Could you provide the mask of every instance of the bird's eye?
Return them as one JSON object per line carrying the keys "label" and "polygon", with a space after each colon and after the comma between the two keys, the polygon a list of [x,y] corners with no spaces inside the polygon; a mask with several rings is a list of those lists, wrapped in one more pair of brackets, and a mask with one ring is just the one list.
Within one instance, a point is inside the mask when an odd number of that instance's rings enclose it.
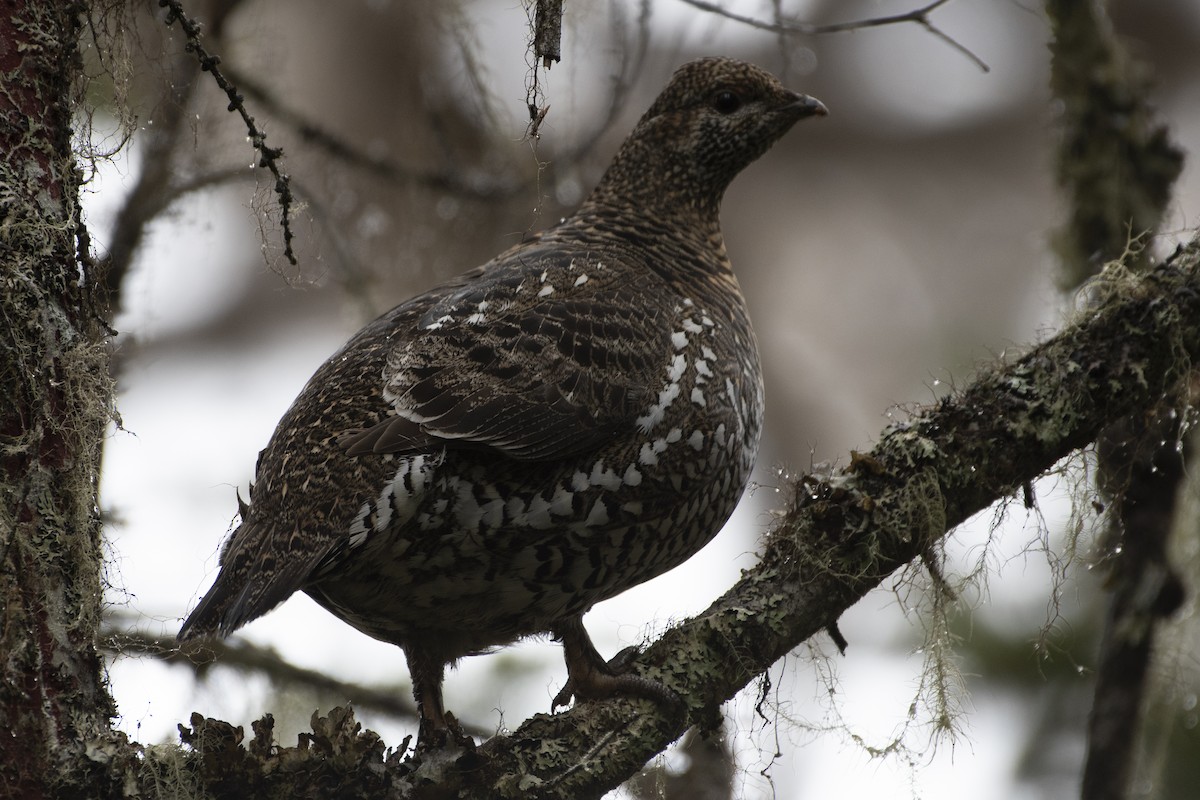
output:
{"label": "bird's eye", "polygon": [[719,90],[713,94],[711,102],[712,107],[721,114],[729,114],[734,112],[742,106],[742,99],[734,92],[730,90]]}

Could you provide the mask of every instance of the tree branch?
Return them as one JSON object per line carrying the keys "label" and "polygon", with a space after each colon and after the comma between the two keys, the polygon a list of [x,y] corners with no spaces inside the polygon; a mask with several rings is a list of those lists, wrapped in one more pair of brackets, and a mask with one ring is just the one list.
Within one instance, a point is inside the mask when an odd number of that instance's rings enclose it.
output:
{"label": "tree branch", "polygon": [[[1070,203],[1070,219],[1058,234],[1058,252],[1064,264],[1059,282],[1072,290],[1095,273],[1104,262],[1122,257],[1132,242],[1157,229],[1171,196],[1171,190],[1183,166],[1183,153],[1170,140],[1166,126],[1157,120],[1149,101],[1148,71],[1131,61],[1097,3],[1070,0],[1046,0],[1046,11],[1051,24],[1051,89],[1062,104],[1062,140],[1058,148],[1057,177]],[[1143,266],[1148,264],[1149,253],[1136,256]]]}
{"label": "tree branch", "polygon": [[[179,643],[172,636],[165,640],[142,631],[129,629],[102,629],[100,636],[100,647],[113,655],[124,657],[139,655],[153,657],[165,663],[188,667],[195,672],[197,679],[203,678],[214,665],[250,673],[260,673],[268,677],[273,685],[301,687],[346,699],[360,709],[368,709],[415,723],[418,717],[416,705],[411,696],[411,686],[370,686],[338,680],[318,671],[297,666],[285,660],[272,648],[262,647],[243,641],[233,642],[217,639]],[[474,736],[490,736],[493,730],[460,722],[464,730]]]}
{"label": "tree branch", "polygon": [[219,56],[209,53],[201,43],[201,26],[184,11],[181,0],[159,0],[159,5],[167,9],[166,24],[179,23],[187,39],[186,50],[196,56],[202,71],[209,72],[218,86],[229,99],[228,111],[240,114],[253,147],[260,154],[259,166],[267,168],[275,179],[274,190],[280,204],[281,228],[284,241],[284,255],[291,264],[297,264],[292,243],[294,236],[291,226],[291,218],[293,198],[289,176],[281,171],[280,166],[283,155],[283,149],[266,146],[266,133],[260,129],[254,119],[245,108],[244,99],[237,89],[225,76],[219,66],[221,60]]}
{"label": "tree branch", "polygon": [[733,12],[716,3],[705,0],[680,0],[693,7],[764,31],[781,34],[806,35],[810,36],[848,32],[869,28],[911,23],[915,23],[969,59],[984,72],[990,72],[990,66],[966,47],[935,26],[930,19],[931,13],[951,0],[935,0],[913,10],[899,14],[868,18],[841,23],[823,24],[814,24],[786,18],[777,13],[774,21],[767,21]]}
{"label": "tree branch", "polygon": [[[1109,289],[1105,302],[1013,364],[985,371],[961,393],[886,429],[872,452],[854,456],[846,468],[798,479],[793,503],[767,537],[761,562],[705,611],[662,636],[636,662],[638,672],[675,690],[687,703],[687,719],[668,719],[668,712],[643,699],[617,699],[581,705],[562,715],[536,715],[511,733],[494,737],[476,750],[444,751],[401,764],[393,753],[386,763],[378,739],[360,731],[343,709],[313,721],[337,742],[326,750],[354,753],[357,774],[364,796],[381,796],[379,770],[391,770],[390,791],[401,781],[420,797],[424,791],[452,797],[597,797],[621,783],[692,725],[715,727],[721,705],[794,647],[832,623],[860,598],[971,515],[1008,496],[1070,454],[1088,445],[1108,423],[1154,406],[1186,374],[1191,361],[1200,357],[1200,236],[1141,279],[1116,266],[1107,271],[1098,287]],[[265,750],[257,740],[247,751],[232,743],[241,735],[225,723],[194,716],[187,739],[216,738],[226,746],[196,753],[202,773],[227,774],[231,763],[282,790],[281,760],[303,758],[328,771],[331,757],[301,747]]]}

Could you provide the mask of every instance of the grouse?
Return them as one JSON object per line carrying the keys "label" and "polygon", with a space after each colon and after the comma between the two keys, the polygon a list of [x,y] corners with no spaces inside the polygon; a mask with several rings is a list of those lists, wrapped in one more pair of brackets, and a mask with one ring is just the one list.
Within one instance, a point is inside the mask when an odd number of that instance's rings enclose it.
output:
{"label": "grouse", "polygon": [[229,634],[301,590],[360,632],[404,649],[421,717],[418,741],[424,748],[445,742],[449,728],[441,691],[445,665],[531,635],[549,633],[562,642],[570,680],[559,700],[671,693],[603,661],[583,628],[582,617],[594,604],[680,565],[710,541],[728,519],[747,482],[759,446],[764,391],[755,338],[719,227],[719,204],[730,181],[802,118],[827,113],[820,101],[792,91],[757,66],[726,58],[704,58],[682,65],[627,138],[595,189],[574,215],[503,253],[481,267],[399,305],[364,327],[318,369],[282,419],[259,460],[240,524],[222,548],[219,576],[180,629],[179,639]]}

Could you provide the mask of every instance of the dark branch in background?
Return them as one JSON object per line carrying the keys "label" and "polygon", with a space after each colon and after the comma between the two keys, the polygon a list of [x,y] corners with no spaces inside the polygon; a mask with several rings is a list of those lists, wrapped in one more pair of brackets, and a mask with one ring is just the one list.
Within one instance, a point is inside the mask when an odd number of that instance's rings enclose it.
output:
{"label": "dark branch in background", "polygon": [[[1132,61],[1117,39],[1100,4],[1070,0],[1047,0],[1046,7],[1053,32],[1051,43],[1051,89],[1064,108],[1061,121],[1062,139],[1058,152],[1057,178],[1070,203],[1070,220],[1058,234],[1058,251],[1063,264],[1061,285],[1072,290],[1094,275],[1106,262],[1122,258],[1132,243],[1158,229],[1183,163],[1183,153],[1171,143],[1166,126],[1158,122],[1148,102],[1150,91],[1147,68]],[[1148,252],[1136,253],[1131,266],[1145,267],[1150,261]]]}
{"label": "dark branch in background", "polygon": [[915,23],[969,59],[984,72],[989,72],[990,68],[983,60],[966,47],[935,26],[930,19],[931,13],[951,0],[936,0],[911,11],[899,14],[831,24],[815,24],[784,18],[777,11],[774,21],[763,20],[730,11],[719,4],[705,0],[680,0],[693,7],[764,31],[780,34],[811,36],[846,32],[899,24]]}
{"label": "dark branch in background", "polygon": [[201,42],[201,26],[183,11],[181,0],[159,0],[159,6],[169,9],[164,23],[168,26],[178,21],[187,39],[185,50],[196,55],[202,71],[210,72],[218,86],[229,99],[228,111],[239,113],[245,125],[253,147],[260,155],[259,166],[267,168],[275,179],[274,189],[280,204],[281,228],[284,241],[284,256],[293,265],[297,264],[292,244],[291,214],[293,198],[289,183],[289,175],[280,171],[279,164],[283,155],[282,148],[274,148],[266,146],[266,134],[259,129],[254,119],[245,108],[242,96],[219,68],[220,58],[208,52]]}
{"label": "dark branch in background", "polygon": [[[611,6],[619,33],[618,41],[625,43],[632,38],[634,42],[632,49],[619,59],[619,71],[613,75],[606,108],[600,121],[586,126],[587,135],[556,155],[555,163],[560,174],[567,168],[593,153],[597,143],[608,134],[619,117],[619,113],[627,104],[627,98],[636,78],[642,71],[649,51],[651,0],[640,0],[633,37],[624,32],[624,18],[619,5]],[[549,110],[549,106],[539,106],[543,99],[537,76],[537,64],[533,62],[530,66],[530,76],[527,81],[527,103],[531,116],[531,126],[529,134],[536,143],[536,128]],[[542,175],[539,164],[538,181]],[[530,53],[536,55],[532,48]]]}
{"label": "dark branch in background", "polygon": [[[260,647],[244,641],[216,640],[178,644],[172,636],[164,639],[134,629],[118,630],[101,630],[100,647],[116,657],[149,656],[165,663],[193,669],[198,679],[203,679],[214,665],[246,673],[258,673],[267,676],[275,688],[292,686],[311,690],[342,698],[358,709],[365,709],[415,722],[417,711],[409,686],[370,687],[334,679],[320,672],[295,666],[284,659],[273,649]],[[473,736],[489,737],[495,731],[459,722]]]}
{"label": "dark branch in background", "polygon": [[[247,775],[250,789],[282,795],[303,789],[294,776],[302,769],[331,774],[366,798],[412,792],[413,796],[595,798],[623,782],[692,725],[713,729],[719,721],[721,705],[796,646],[822,630],[890,574],[916,558],[971,515],[1019,491],[1023,485],[1090,442],[1113,421],[1153,407],[1185,378],[1189,363],[1200,358],[1200,237],[1140,280],[1119,269],[1107,276],[1111,289],[1107,301],[1012,365],[984,372],[961,393],[886,429],[872,452],[858,456],[844,469],[804,477],[795,483],[794,500],[765,541],[762,560],[705,611],[666,633],[635,660],[635,671],[676,691],[689,707],[686,721],[647,700],[620,698],[580,705],[563,714],[534,716],[513,732],[496,736],[473,751],[442,752],[424,762],[387,759],[377,736],[361,732],[343,709],[315,721],[314,734],[330,740],[323,751],[273,747],[266,732],[242,749],[239,732],[227,723],[194,715],[185,740],[202,743],[192,757],[200,775]],[[324,752],[345,754],[332,760]]]}
{"label": "dark branch in background", "polygon": [[484,173],[466,176],[447,169],[436,172],[417,172],[385,156],[371,154],[336,135],[283,104],[269,89],[232,67],[227,67],[226,71],[245,94],[249,97],[266,113],[295,132],[305,143],[316,147],[353,168],[361,169],[386,180],[415,183],[431,189],[484,200],[498,200],[513,196],[526,183],[514,180],[495,179]]}
{"label": "dark branch in background", "polygon": [[[223,68],[231,81],[267,115],[293,131],[301,140],[349,166],[384,180],[417,184],[430,189],[485,201],[502,201],[530,188],[536,179],[497,176],[481,171],[467,174],[456,164],[431,172],[417,171],[385,156],[372,154],[286,105],[271,89],[233,66],[228,65]],[[641,72],[648,54],[650,1],[641,0],[633,36],[619,36],[620,41],[633,40],[632,50],[620,60],[621,70],[613,77],[605,108],[599,121],[586,126],[586,137],[558,150],[554,162],[560,172],[571,167],[592,153],[598,141],[610,132],[627,100],[635,76]],[[314,203],[312,196],[305,196],[306,203]]]}
{"label": "dark branch in background", "polygon": [[[1058,180],[1070,200],[1071,218],[1058,237],[1062,284],[1071,288],[1093,276],[1104,262],[1121,257],[1134,269],[1147,269],[1151,252],[1143,244],[1160,225],[1184,159],[1149,105],[1150,88],[1145,69],[1131,59],[1117,39],[1101,4],[1048,0],[1045,7],[1052,26],[1052,88],[1063,106],[1063,134],[1058,154]],[[1099,483],[1115,506],[1107,536],[1110,598],[1097,666],[1081,795],[1084,800],[1121,800],[1130,796],[1142,735],[1157,625],[1176,611],[1184,599],[1185,587],[1169,563],[1168,548],[1185,461],[1181,443],[1187,414],[1177,413],[1180,394],[1173,393],[1149,412],[1133,415],[1110,426],[1098,437]]]}
{"label": "dark branch in background", "polygon": [[623,788],[635,797],[645,800],[731,800],[734,796],[734,781],[737,767],[734,755],[730,748],[727,734],[723,726],[717,730],[701,732],[698,728],[691,727],[678,743],[677,752],[686,758],[686,766],[681,770],[668,769],[667,763],[654,763],[624,784]]}
{"label": "dark branch in background", "polygon": [[100,273],[103,277],[104,302],[110,314],[114,315],[120,309],[122,287],[149,223],[171,204],[168,195],[172,178],[173,154],[186,118],[185,112],[195,85],[196,73],[189,59],[181,55],[172,60],[168,78],[164,82],[168,89],[159,100],[153,126],[148,128],[139,139],[144,145],[144,156],[137,180],[116,217],[107,250],[100,263]]}
{"label": "dark branch in background", "polygon": [[[567,152],[565,159],[560,157],[559,162],[571,163],[592,152],[601,138],[607,134],[619,115],[619,111],[628,105],[628,97],[636,76],[642,73],[649,50],[650,32],[651,0],[641,0],[638,7],[635,41],[632,51],[620,59],[620,71],[613,77],[608,99],[608,105],[603,115],[603,124],[589,127],[591,133],[584,139],[575,143]],[[622,35],[620,40],[627,41],[629,37]]]}

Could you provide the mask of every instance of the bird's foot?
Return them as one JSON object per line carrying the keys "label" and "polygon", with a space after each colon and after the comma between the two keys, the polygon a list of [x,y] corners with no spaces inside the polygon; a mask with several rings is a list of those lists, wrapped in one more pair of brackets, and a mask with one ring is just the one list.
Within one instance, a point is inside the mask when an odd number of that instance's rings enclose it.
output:
{"label": "bird's foot", "polygon": [[452,713],[447,711],[443,713],[441,720],[442,724],[435,724],[433,720],[423,718],[419,728],[415,752],[419,753],[440,750],[450,746],[471,751],[475,750],[476,744],[472,736],[463,729]]}
{"label": "bird's foot", "polygon": [[630,696],[647,698],[682,716],[687,711],[683,700],[677,693],[660,683],[638,675],[626,674],[640,652],[636,646],[630,646],[623,649],[607,662],[586,660],[582,663],[576,662],[575,669],[569,668],[568,680],[552,701],[551,711],[569,704],[572,698],[579,702],[585,702],[617,696]]}

